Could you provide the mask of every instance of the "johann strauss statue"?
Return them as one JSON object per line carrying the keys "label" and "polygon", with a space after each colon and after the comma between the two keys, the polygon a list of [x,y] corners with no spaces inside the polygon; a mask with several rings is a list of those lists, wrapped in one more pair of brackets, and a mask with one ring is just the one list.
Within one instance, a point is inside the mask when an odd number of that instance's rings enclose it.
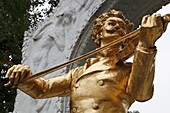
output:
{"label": "johann strauss statue", "polygon": [[[155,68],[155,58],[157,50],[155,44],[156,40],[160,38],[163,33],[166,29],[169,20],[170,20],[169,16],[162,16],[158,14],[154,14],[143,17],[141,25],[140,32],[138,36],[131,39],[125,40],[106,49],[101,51],[97,54],[95,58],[88,59],[84,65],[80,67],[73,69],[66,74],[49,79],[38,78],[33,80],[20,83],[20,81],[24,81],[28,77],[32,76],[32,73],[28,66],[24,65],[15,65],[9,69],[6,75],[9,79],[9,81],[6,85],[11,85],[16,87],[34,98],[42,99],[43,98],[48,98],[58,96],[70,96],[70,112],[73,113],[126,113],[128,109],[134,101],[146,101],[152,98],[153,94],[153,83]],[[96,19],[95,23],[92,37],[97,47],[102,47],[111,42],[131,32],[133,25],[130,21],[126,19],[120,11],[112,10],[104,14],[103,14]],[[133,63],[127,63],[126,59],[130,57],[133,53],[134,57]]]}

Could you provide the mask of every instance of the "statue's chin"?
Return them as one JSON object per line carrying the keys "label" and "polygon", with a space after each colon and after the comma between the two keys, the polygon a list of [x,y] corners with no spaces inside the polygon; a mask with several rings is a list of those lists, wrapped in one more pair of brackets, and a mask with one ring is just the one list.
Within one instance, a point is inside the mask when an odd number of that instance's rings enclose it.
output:
{"label": "statue's chin", "polygon": [[107,38],[115,38],[122,37],[118,34],[106,34],[102,37]]}

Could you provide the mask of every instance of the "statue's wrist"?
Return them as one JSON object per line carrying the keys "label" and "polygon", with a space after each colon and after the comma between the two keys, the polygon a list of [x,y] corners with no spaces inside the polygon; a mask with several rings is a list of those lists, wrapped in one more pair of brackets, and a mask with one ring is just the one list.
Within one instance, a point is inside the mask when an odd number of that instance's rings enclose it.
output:
{"label": "statue's wrist", "polygon": [[16,86],[20,89],[30,86],[32,85],[30,84],[35,84],[35,82],[36,78],[35,80],[27,81],[23,82],[17,85],[19,86]]}
{"label": "statue's wrist", "polygon": [[137,45],[136,50],[146,54],[152,54],[157,52],[156,46],[152,45],[146,45],[148,46],[144,45],[139,45],[138,43],[138,47]]}
{"label": "statue's wrist", "polygon": [[144,41],[139,41],[138,46],[138,47],[149,48],[155,47],[155,44],[150,42]]}
{"label": "statue's wrist", "polygon": [[[150,47],[154,47],[155,46],[155,42],[154,39],[155,39],[153,35],[154,34],[150,32],[149,34],[149,31],[143,30],[143,32],[140,32],[139,43],[137,44],[143,47],[149,48]],[[144,31],[145,31],[145,32],[144,33]]]}

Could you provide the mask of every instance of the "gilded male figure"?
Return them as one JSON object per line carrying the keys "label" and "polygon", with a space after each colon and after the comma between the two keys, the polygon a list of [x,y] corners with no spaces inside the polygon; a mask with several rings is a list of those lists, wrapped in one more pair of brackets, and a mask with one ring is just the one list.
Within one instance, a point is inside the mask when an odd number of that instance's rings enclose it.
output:
{"label": "gilded male figure", "polygon": [[[156,40],[161,36],[166,29],[167,23],[163,20],[161,16],[157,14],[154,14],[150,16],[148,15],[144,17],[141,24],[141,28],[139,36],[137,39],[137,46],[134,52],[134,58],[133,63],[127,63],[125,59],[121,59],[115,60],[115,54],[121,51],[121,49],[123,46],[124,42],[119,43],[107,49],[102,51],[97,54],[96,58],[88,59],[84,65],[71,70],[67,74],[48,79],[39,78],[28,82],[26,81],[20,85],[20,81],[24,81],[24,79],[32,75],[31,71],[28,66],[22,65],[15,65],[7,71],[6,77],[9,77],[9,83],[5,85],[10,85],[17,86],[21,90],[34,98],[48,98],[58,96],[70,96],[70,107],[71,113],[126,113],[128,109],[134,101],[146,101],[150,99],[153,95],[153,83],[155,68],[155,56],[157,51],[155,44]],[[132,28],[132,23],[126,19],[120,11],[112,10],[108,12],[103,14],[96,19],[95,23],[92,37],[97,47],[101,47],[116,39],[121,37],[130,32]]]}

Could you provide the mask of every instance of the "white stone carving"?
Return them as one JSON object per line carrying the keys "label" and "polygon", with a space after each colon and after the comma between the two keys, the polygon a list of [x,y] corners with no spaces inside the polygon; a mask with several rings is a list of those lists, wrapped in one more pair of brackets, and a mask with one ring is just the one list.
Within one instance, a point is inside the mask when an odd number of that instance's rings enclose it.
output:
{"label": "white stone carving", "polygon": [[[90,18],[105,0],[62,0],[58,7],[54,10],[54,14],[50,17],[46,19],[44,23],[41,23],[37,28],[33,28],[37,30],[31,30],[31,29],[25,33],[23,48],[22,53],[23,51],[23,58],[22,63],[30,66],[33,73],[36,73],[64,62],[68,61],[69,59],[75,43],[80,35],[83,29],[88,22]],[[16,98],[14,113],[69,113],[69,98],[67,97],[58,97],[46,99],[34,99],[22,92],[22,91],[18,90],[18,94]],[[58,71],[45,76],[45,78],[53,77],[64,73],[66,68],[65,68]]]}

